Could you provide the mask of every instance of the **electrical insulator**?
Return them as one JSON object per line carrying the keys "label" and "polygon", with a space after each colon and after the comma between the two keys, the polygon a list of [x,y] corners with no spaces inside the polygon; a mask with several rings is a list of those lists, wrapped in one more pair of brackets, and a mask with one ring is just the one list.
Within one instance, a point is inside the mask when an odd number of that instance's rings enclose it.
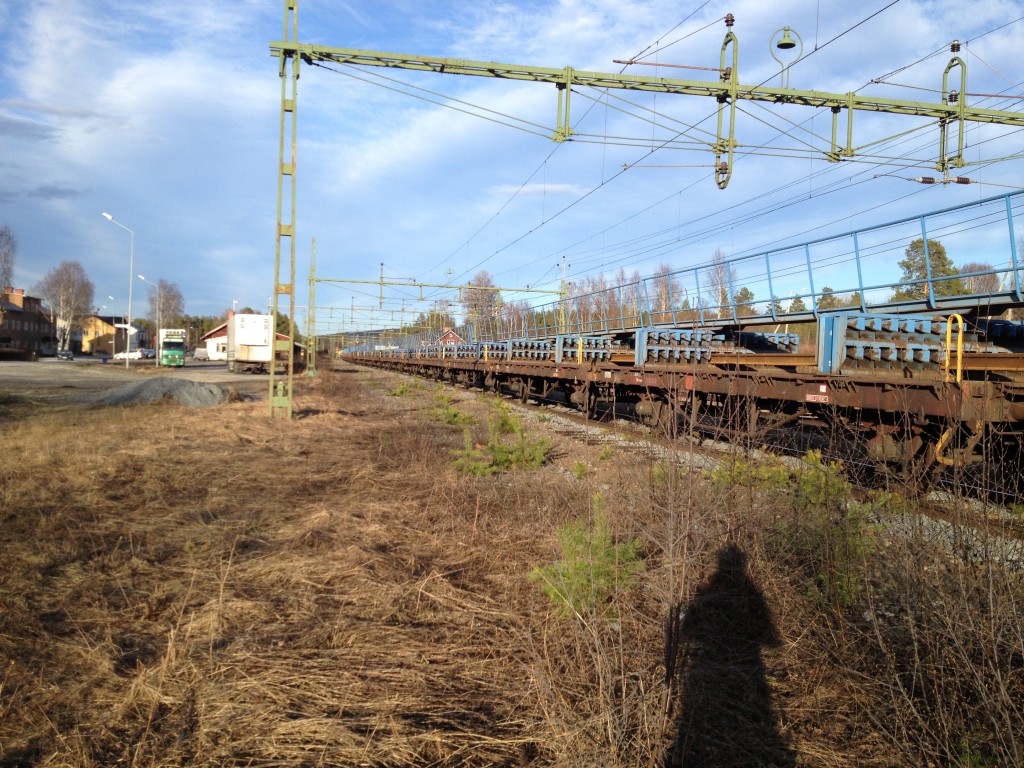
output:
{"label": "electrical insulator", "polygon": [[934,184],[937,180],[933,177],[917,177],[912,179],[913,181],[924,184]]}
{"label": "electrical insulator", "polygon": [[972,180],[966,177],[955,177],[954,183],[958,184],[962,184],[964,185],[973,183]]}
{"label": "electrical insulator", "polygon": [[727,13],[725,17],[725,22],[726,26],[730,28],[734,25],[735,19],[733,13]]}
{"label": "electrical insulator", "polygon": [[950,49],[951,53],[955,54],[960,52],[961,48],[960,41],[954,40],[951,44]]}
{"label": "electrical insulator", "polygon": [[958,92],[954,90],[950,92],[947,99],[949,104],[953,104],[957,103],[958,99]]}

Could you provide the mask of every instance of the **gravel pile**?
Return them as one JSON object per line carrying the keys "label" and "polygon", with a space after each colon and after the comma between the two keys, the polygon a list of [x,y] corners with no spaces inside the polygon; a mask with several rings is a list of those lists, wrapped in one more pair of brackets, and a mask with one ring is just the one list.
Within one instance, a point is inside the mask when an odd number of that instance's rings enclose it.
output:
{"label": "gravel pile", "polygon": [[99,406],[112,406],[142,404],[166,399],[173,400],[184,406],[199,407],[220,405],[228,402],[232,395],[228,389],[215,385],[168,377],[158,377],[143,381],[133,382],[111,389],[81,396],[82,401],[88,404]]}

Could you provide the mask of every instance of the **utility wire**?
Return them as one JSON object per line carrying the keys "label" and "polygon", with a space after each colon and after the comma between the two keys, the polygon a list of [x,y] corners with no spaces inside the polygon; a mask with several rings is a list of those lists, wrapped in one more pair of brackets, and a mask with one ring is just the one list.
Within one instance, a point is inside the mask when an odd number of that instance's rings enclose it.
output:
{"label": "utility wire", "polygon": [[[551,160],[562,145],[558,143],[530,175],[499,209],[483,224],[461,245],[457,248],[444,260],[424,273],[429,274],[451,260],[458,252],[467,247],[477,236],[494,222],[500,215],[518,196],[542,168]],[[706,0],[664,34],[671,34],[708,5],[712,0]],[[475,266],[466,270],[459,275],[460,280],[470,272],[478,268],[502,251],[515,243],[510,243],[503,248]],[[658,49],[653,50],[655,43],[651,43],[633,58],[645,57],[654,54]],[[549,221],[560,215],[561,211],[552,217],[541,222],[539,226],[520,236],[515,242],[520,241],[531,234]],[[583,122],[597,104],[595,101],[584,113],[578,122]],[[601,186],[619,176],[621,171],[609,179],[603,180]],[[668,45],[671,45],[690,36],[688,35]],[[620,74],[626,70],[625,66],[620,69]],[[596,189],[586,195],[593,194]],[[721,20],[717,19],[710,24]]]}
{"label": "utility wire", "polygon": [[[814,51],[801,59],[800,61],[804,61],[811,55],[819,51],[847,34],[900,2],[900,0],[893,0],[885,6],[871,14],[821,45],[816,47]],[[504,247],[478,263],[477,267],[481,266],[493,257],[507,249],[511,245],[520,241],[538,229],[536,227],[528,232],[523,234],[512,243],[508,244]],[[716,113],[711,113],[706,117],[694,125],[696,127],[710,119]],[[641,160],[647,158],[662,147],[659,146],[646,153]],[[573,207],[575,203],[568,205],[560,211],[559,215]],[[577,202],[590,196],[598,187],[585,194],[585,198],[580,198]],[[623,174],[617,172],[609,181],[616,179]],[[760,84],[762,85],[772,78],[768,78]],[[675,138],[683,134],[677,134]],[[604,186],[604,182],[599,186]]]}
{"label": "utility wire", "polygon": [[[895,2],[890,3],[869,16],[857,24],[853,26],[836,36],[832,38],[828,41],[815,49],[815,51],[820,50],[829,44],[841,38],[841,37],[870,19],[873,18],[889,8],[896,4],[900,0],[895,0]],[[937,50],[937,52],[918,60],[919,61],[914,63],[919,63],[924,61],[940,52],[946,48]],[[1015,22],[1011,22],[995,29],[1001,29]],[[988,34],[997,30],[991,30],[978,37],[983,37]],[[909,195],[905,195],[896,199],[899,200],[905,199]],[[906,67],[893,71],[896,72],[903,71]],[[805,60],[808,57],[804,57],[801,61]],[[605,232],[609,231],[606,228]],[[811,196],[816,197],[817,195]],[[908,65],[909,67],[913,65]]]}
{"label": "utility wire", "polygon": [[[521,241],[538,230],[538,229],[577,205],[588,198],[597,191],[618,178],[622,174],[620,172],[607,179],[568,205],[564,207],[550,217],[541,222],[541,224],[520,235],[510,242],[495,251],[489,256],[479,262],[469,270],[475,269],[481,266],[491,259],[507,250],[509,248]],[[490,219],[473,234],[466,242],[464,246],[460,246],[459,250],[466,246],[486,228],[515,198],[515,196],[521,192],[544,166],[558,148],[557,146],[545,159],[523,184],[518,189],[513,195],[501,208],[498,213]],[[819,46],[816,46],[814,51],[801,59],[799,61],[804,61],[811,55],[821,49],[834,42],[871,19],[877,16],[886,10],[897,4],[900,0],[894,0],[894,1],[885,6],[846,30],[827,41],[823,44]],[[689,186],[652,205],[625,218],[611,227],[605,229],[603,232],[607,232],[624,223],[640,215],[650,209],[665,202],[666,200],[676,196],[692,186],[691,184]],[[901,72],[914,65],[925,61],[939,54],[943,49],[938,49],[937,51],[922,58],[912,64],[900,68],[880,78],[871,81],[871,83],[883,82],[886,78],[890,77],[899,72]],[[1021,20],[1022,19],[1018,19],[1013,22],[1009,22],[994,30],[991,30],[976,38],[977,39],[1007,26]],[[758,215],[758,217],[768,214],[779,209],[775,208],[771,208]],[[759,195],[758,198],[752,198],[738,205],[742,205],[750,202],[756,199],[762,199],[765,195]],[[645,153],[644,157],[648,157],[659,148],[662,148],[660,146]],[[824,194],[830,194],[834,191],[841,191],[843,187],[837,187]],[[821,195],[811,195],[804,198],[805,199],[810,199]],[[880,203],[878,207],[895,202],[895,200],[886,203]],[[895,199],[897,200],[901,200],[911,195],[905,195]],[[705,3],[693,13],[695,13],[708,4]],[[545,276],[551,272],[554,268],[549,268],[545,274]],[[817,173],[816,171],[815,174],[811,174],[806,178],[813,178]],[[784,131],[779,131],[784,135],[788,135],[788,132]],[[780,191],[786,187],[780,187],[775,191]],[[667,45],[658,50],[662,50],[668,47]],[[525,265],[521,265],[517,268],[521,269]],[[643,51],[641,54],[638,54],[638,58],[643,55]],[[788,205],[790,203],[784,203],[782,206]],[[917,191],[911,194],[917,194],[920,190]],[[675,41],[669,44],[670,45],[679,41]],[[590,110],[588,110],[584,117],[588,114]],[[734,208],[737,206],[732,206],[729,208]],[[536,262],[532,262],[529,264],[538,263]],[[673,29],[678,28],[678,25]],[[864,183],[863,181],[857,183]],[[598,103],[596,100],[595,105]],[[774,126],[768,126],[774,128]]]}

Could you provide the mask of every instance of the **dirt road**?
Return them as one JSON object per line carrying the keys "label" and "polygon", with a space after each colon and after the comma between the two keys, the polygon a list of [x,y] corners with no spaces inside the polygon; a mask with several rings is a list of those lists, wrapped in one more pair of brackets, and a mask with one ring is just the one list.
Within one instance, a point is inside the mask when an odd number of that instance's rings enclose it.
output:
{"label": "dirt road", "polygon": [[86,392],[93,392],[118,386],[128,382],[144,381],[159,376],[219,385],[249,396],[265,395],[268,385],[267,376],[230,374],[223,363],[192,363],[181,369],[158,367],[150,361],[133,361],[127,369],[123,363],[102,364],[97,361],[80,361],[70,362],[46,359],[36,362],[0,361],[0,390],[43,401],[62,402]]}

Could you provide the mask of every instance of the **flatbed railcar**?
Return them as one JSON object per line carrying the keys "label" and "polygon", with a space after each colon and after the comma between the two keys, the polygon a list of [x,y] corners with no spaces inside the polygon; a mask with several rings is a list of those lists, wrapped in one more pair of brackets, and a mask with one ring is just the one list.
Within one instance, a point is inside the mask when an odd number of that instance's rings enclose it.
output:
{"label": "flatbed railcar", "polygon": [[[633,335],[632,349],[628,332],[613,339],[615,353],[592,338],[575,340],[593,345],[572,356],[558,356],[552,348],[542,356],[518,357],[507,347],[481,342],[454,347],[441,345],[381,351],[352,349],[343,356],[350,361],[466,386],[510,394],[523,399],[560,400],[595,418],[602,408],[628,407],[647,424],[672,431],[696,431],[712,423],[720,433],[733,437],[747,436],[795,422],[839,429],[860,437],[869,458],[881,466],[895,468],[908,476],[934,466],[962,466],[1019,455],[1024,427],[1024,355],[1016,340],[1024,342],[1024,324],[1001,321],[999,333],[1013,336],[1014,348],[977,342],[946,345],[904,341],[902,347],[876,336],[866,346],[860,338],[845,339],[842,364],[820,354],[706,347],[674,351],[670,359],[637,360],[638,339],[654,329],[642,329]],[[844,323],[855,331],[866,317],[849,313],[827,318],[831,324]],[[931,323],[944,333],[948,319],[910,318],[916,323]]]}
{"label": "flatbed railcar", "polygon": [[[814,425],[852,436],[870,462],[911,479],[942,468],[1018,466],[1024,434],[1024,323],[1007,317],[1024,303],[1015,221],[1024,214],[1024,196],[1014,193],[764,254],[689,269],[519,313],[512,309],[492,322],[463,330],[464,344],[443,344],[429,334],[390,340],[384,349],[367,343],[344,350],[343,357],[354,362],[532,399],[565,401],[591,418],[613,407],[628,407],[643,421],[671,432],[711,430],[735,438],[794,423]],[[1005,264],[948,272],[931,269],[932,233],[976,259],[981,242]],[[912,281],[891,274],[900,254],[922,247],[926,273]],[[820,287],[826,279],[841,279],[836,263],[852,278],[836,292]],[[791,299],[789,312],[782,311],[777,296],[788,283]],[[770,301],[754,303],[750,287],[767,287]],[[840,290],[846,294],[849,306],[835,307]]]}

